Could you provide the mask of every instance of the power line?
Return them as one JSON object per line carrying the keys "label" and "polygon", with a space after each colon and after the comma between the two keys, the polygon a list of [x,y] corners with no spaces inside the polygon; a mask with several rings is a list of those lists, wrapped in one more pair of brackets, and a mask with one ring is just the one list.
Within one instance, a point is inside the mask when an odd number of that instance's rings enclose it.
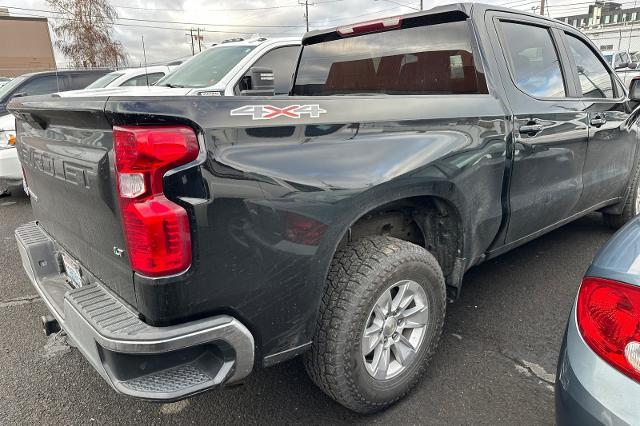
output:
{"label": "power line", "polygon": [[[147,25],[120,23],[116,22],[112,25],[118,26],[138,28],[142,28],[166,30],[180,31],[184,31],[185,28]],[[24,12],[20,12],[20,15],[36,17],[57,20],[78,21],[77,19],[58,16],[46,16],[39,14],[32,14]],[[201,29],[201,31],[209,33],[228,34],[233,34],[252,35],[256,32],[230,31]],[[293,31],[283,32],[264,32],[260,31],[259,34],[272,35],[293,34]]]}
{"label": "power line", "polygon": [[[40,9],[24,8],[0,5],[0,7],[5,7],[18,10],[21,15],[40,17],[54,19],[77,21],[77,19],[72,17],[59,16],[65,14],[61,12]],[[313,23],[309,23],[310,27],[326,26],[330,23],[346,20],[347,21],[366,16],[369,16],[401,8],[407,6],[396,6],[352,16],[320,21]],[[112,24],[116,26],[157,29],[169,30],[184,31],[184,28],[169,27],[163,26],[134,24],[118,22]],[[233,34],[241,34],[250,35],[256,32],[213,30],[202,29],[202,31],[210,33]],[[185,24],[190,24],[178,21],[133,20],[135,21],[164,23],[181,25]],[[273,32],[269,32],[259,31],[260,34],[268,35],[279,34],[297,34],[299,31]],[[239,25],[226,25],[226,27],[251,28],[263,28],[262,26]],[[302,26],[270,26],[265,28],[305,28]],[[28,13],[23,11],[37,12],[53,14],[58,16],[51,16]],[[203,24],[199,24],[205,26],[222,26],[215,24]],[[334,1],[327,1],[316,3],[316,4],[333,2]],[[117,18],[118,21],[126,18]]]}
{"label": "power line", "polygon": [[396,5],[404,7],[418,11],[421,10],[422,5],[420,8],[419,8],[394,0],[381,0],[390,3],[396,4]]}
{"label": "power line", "polygon": [[[117,20],[154,23],[165,24],[174,24],[200,26],[213,25],[217,27],[230,27],[253,28],[303,28],[299,25],[244,25],[222,24],[213,24],[198,22],[171,21],[167,20],[154,20],[135,18],[122,18],[118,17]],[[31,8],[25,8],[0,5],[0,7],[11,9],[31,11],[63,15],[66,13],[56,11]],[[100,17],[98,14],[96,17]]]}
{"label": "power line", "polygon": [[[270,10],[284,8],[296,8],[299,6],[295,4],[290,4],[288,5],[278,5],[259,7],[238,8],[218,9],[199,9],[199,11],[206,12],[235,12],[258,11]],[[113,5],[113,7],[121,9],[143,10],[148,11],[158,11],[181,12],[189,12],[184,9],[160,8],[153,8],[133,6]],[[326,0],[314,3],[317,5],[328,3],[332,3],[344,1],[345,0]]]}
{"label": "power line", "polygon": [[[329,20],[322,21],[322,25],[324,25],[331,22],[335,22],[345,20],[347,19],[352,20],[356,18],[373,15],[379,13],[398,9],[404,6],[394,6],[394,7],[383,9],[376,11],[348,17],[336,18]],[[311,26],[315,26],[317,25],[313,25]],[[320,24],[319,22],[318,25]]]}

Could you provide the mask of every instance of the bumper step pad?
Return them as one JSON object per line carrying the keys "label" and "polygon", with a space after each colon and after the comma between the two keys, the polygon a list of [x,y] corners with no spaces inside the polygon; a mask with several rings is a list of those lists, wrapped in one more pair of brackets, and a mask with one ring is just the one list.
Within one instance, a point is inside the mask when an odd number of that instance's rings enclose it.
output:
{"label": "bumper step pad", "polygon": [[166,327],[153,327],[142,321],[134,310],[88,272],[88,284],[78,288],[72,288],[61,270],[59,256],[65,251],[34,221],[18,228],[15,233],[24,268],[36,289],[57,321],[100,375],[119,392],[139,398],[168,401],[180,399],[216,386],[241,380],[252,371],[254,360],[254,340],[248,329],[236,319],[226,314]]}
{"label": "bumper step pad", "polygon": [[190,364],[186,364],[165,370],[152,374],[121,382],[122,386],[137,392],[150,393],[174,393],[186,388],[196,387],[214,379],[210,375],[196,366]]}

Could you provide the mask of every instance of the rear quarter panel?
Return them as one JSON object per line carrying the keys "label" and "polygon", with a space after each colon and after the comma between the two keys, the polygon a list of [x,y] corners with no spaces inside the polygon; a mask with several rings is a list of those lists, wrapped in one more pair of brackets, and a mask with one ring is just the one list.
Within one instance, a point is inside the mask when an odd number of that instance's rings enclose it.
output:
{"label": "rear quarter panel", "polygon": [[[311,338],[326,275],[334,252],[351,225],[366,212],[391,201],[413,196],[434,195],[454,203],[464,221],[463,257],[469,267],[494,240],[502,219],[501,197],[505,164],[507,124],[500,102],[490,95],[454,95],[450,96],[390,96],[287,98],[159,98],[130,100],[114,98],[107,103],[106,111],[112,123],[154,124],[185,121],[199,130],[206,155],[200,168],[206,196],[180,198],[194,216],[196,254],[193,267],[181,285],[156,286],[138,278],[136,288],[139,309],[147,316],[172,321],[181,317],[227,312],[239,317],[253,332],[266,364],[280,360],[280,353],[307,344]],[[249,105],[272,105],[279,108],[313,104],[326,111],[314,119],[307,115],[256,120],[249,116],[231,116],[230,111]],[[302,217],[320,225],[320,236],[303,244],[292,237],[292,217]]]}

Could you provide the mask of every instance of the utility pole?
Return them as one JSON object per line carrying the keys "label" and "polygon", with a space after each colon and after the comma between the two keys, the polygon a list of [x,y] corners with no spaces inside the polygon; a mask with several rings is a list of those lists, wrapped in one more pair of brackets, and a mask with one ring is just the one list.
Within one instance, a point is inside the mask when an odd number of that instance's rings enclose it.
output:
{"label": "utility pole", "polygon": [[420,0],[420,10],[423,10],[423,0]]}
{"label": "utility pole", "polygon": [[194,37],[193,33],[193,29],[190,29],[190,33],[185,34],[185,35],[190,36],[191,48],[192,52],[192,56],[196,55],[195,54]]}
{"label": "utility pole", "polygon": [[545,0],[541,0],[540,7],[540,15],[544,16],[545,12]]}
{"label": "utility pole", "polygon": [[144,40],[144,35],[141,36],[142,40],[142,45],[144,61],[145,73],[146,81],[146,85],[149,86],[149,78],[147,66],[146,51]]}
{"label": "utility pole", "polygon": [[198,44],[199,52],[201,52],[201,40],[202,38],[200,34],[200,28],[198,28],[197,31]]}
{"label": "utility pole", "polygon": [[309,0],[304,0],[304,2],[299,1],[299,4],[305,6],[305,15],[304,13],[306,24],[306,30],[308,33],[309,29]]}

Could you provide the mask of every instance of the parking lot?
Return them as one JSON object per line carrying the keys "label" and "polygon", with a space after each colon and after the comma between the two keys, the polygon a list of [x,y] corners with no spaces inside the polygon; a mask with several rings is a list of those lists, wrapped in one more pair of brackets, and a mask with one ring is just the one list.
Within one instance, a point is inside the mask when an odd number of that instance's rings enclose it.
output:
{"label": "parking lot", "polygon": [[0,198],[0,318],[4,327],[0,337],[0,424],[85,424],[93,423],[152,424],[175,423],[185,424],[218,423],[324,423],[363,422],[414,424],[504,423],[533,424],[553,424],[553,384],[556,360],[564,325],[580,279],[595,252],[613,233],[602,225],[600,215],[591,215],[473,269],[466,275],[462,299],[450,305],[441,343],[425,378],[416,391],[384,413],[368,417],[358,416],[332,401],[311,383],[298,360],[253,373],[243,386],[208,393],[174,404],[157,404],[133,400],[115,394],[82,357],[59,336],[44,337],[39,327],[39,316],[47,312],[23,273],[13,234],[16,226],[32,219],[29,199],[21,195]]}

